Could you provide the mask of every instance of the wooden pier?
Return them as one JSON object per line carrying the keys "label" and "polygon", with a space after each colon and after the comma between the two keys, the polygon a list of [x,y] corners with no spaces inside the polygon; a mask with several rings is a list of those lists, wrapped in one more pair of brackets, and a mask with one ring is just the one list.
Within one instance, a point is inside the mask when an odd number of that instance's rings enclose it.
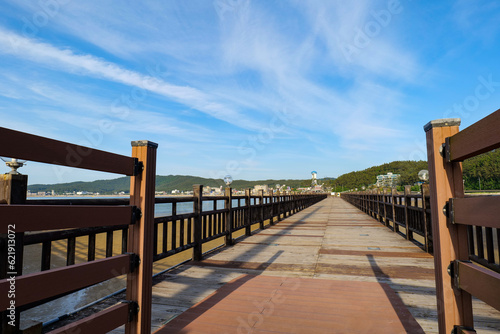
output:
{"label": "wooden pier", "polygon": [[[152,327],[160,333],[393,333],[438,333],[433,257],[416,245],[393,232],[378,221],[339,198],[330,197],[232,246],[210,255],[200,262],[189,262],[157,277],[153,285]],[[478,300],[474,300],[475,328],[478,333],[497,333],[500,329],[500,312]],[[113,333],[124,332],[118,328]]]}
{"label": "wooden pier", "polygon": [[[262,333],[494,333],[500,332],[500,226],[498,220],[500,196],[467,197],[464,193],[461,166],[462,160],[500,147],[500,114],[499,110],[462,131],[458,131],[459,119],[434,120],[424,127],[427,138],[429,169],[429,191],[422,191],[420,200],[407,191],[403,194],[384,192],[343,194],[343,198],[328,197],[324,194],[261,193],[253,194],[247,188],[244,196],[234,196],[229,187],[222,197],[203,196],[201,184],[193,186],[193,197],[181,199],[155,199],[156,144],[148,141],[132,142],[132,156],[124,156],[1,128],[0,139],[11,144],[0,147],[0,155],[71,167],[131,176],[130,199],[90,203],[68,201],[56,203],[25,201],[27,176],[5,175],[0,181],[0,295],[9,297],[0,299],[1,333],[19,333],[22,312],[118,277],[126,278],[126,292],[73,317],[62,328],[36,325],[28,331],[57,333],[74,332],[93,334],[97,332],[132,333]],[[40,271],[23,273],[24,246],[40,246]],[[153,278],[153,264],[182,253],[193,259]],[[58,268],[52,261],[52,245],[61,240],[66,243],[66,265]],[[154,217],[154,203],[172,205],[172,215],[164,217]],[[103,259],[95,250],[98,234],[107,240]],[[179,202],[192,202],[193,212],[176,212]],[[84,238],[85,250],[77,243]],[[207,201],[212,204],[208,210],[203,206]],[[114,247],[118,237],[121,245]]]}

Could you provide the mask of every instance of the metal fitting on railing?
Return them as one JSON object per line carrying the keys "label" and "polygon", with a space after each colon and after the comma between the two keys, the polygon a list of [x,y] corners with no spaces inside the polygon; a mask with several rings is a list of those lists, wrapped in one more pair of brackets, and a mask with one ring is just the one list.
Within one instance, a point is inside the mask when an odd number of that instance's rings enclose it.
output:
{"label": "metal fitting on railing", "polygon": [[141,262],[140,256],[134,253],[124,253],[127,254],[130,256],[130,273],[134,272],[139,266]]}
{"label": "metal fitting on railing", "polygon": [[142,218],[142,213],[141,209],[136,206],[133,206],[132,212],[131,223],[132,225],[136,223],[136,222]]}
{"label": "metal fitting on railing", "polygon": [[120,303],[128,304],[129,308],[128,313],[128,322],[129,322],[133,321],[135,317],[139,312],[140,308],[137,302],[135,301],[124,300]]}

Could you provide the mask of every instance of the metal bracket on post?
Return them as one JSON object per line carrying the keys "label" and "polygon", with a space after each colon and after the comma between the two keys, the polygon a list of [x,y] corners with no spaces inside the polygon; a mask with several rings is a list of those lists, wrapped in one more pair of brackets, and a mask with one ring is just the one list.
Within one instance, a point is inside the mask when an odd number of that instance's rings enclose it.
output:
{"label": "metal bracket on post", "polygon": [[130,273],[134,272],[139,266],[141,262],[139,255],[138,255],[134,253],[125,253],[128,254],[130,257]]}
{"label": "metal bracket on post", "polygon": [[455,224],[454,203],[454,198],[450,198],[448,202],[447,203],[448,210],[447,211],[447,217],[450,219],[448,220],[451,224]]}
{"label": "metal bracket on post", "polygon": [[450,217],[450,203],[448,200],[445,205],[443,207],[442,211],[444,215],[448,218]]}
{"label": "metal bracket on post", "polygon": [[134,172],[134,176],[136,176],[140,175],[143,171],[144,169],[144,165],[142,161],[139,161],[136,157],[135,159]]}
{"label": "metal bracket on post", "polygon": [[456,289],[461,289],[460,282],[460,275],[459,271],[460,263],[471,263],[473,262],[469,261],[453,260],[448,267],[448,273],[451,277],[453,280],[453,284]]}
{"label": "metal bracket on post", "polygon": [[120,303],[128,304],[129,308],[128,313],[128,322],[129,322],[133,321],[135,316],[137,315],[140,309],[138,303],[134,301],[126,300],[124,300]]}
{"label": "metal bracket on post", "polygon": [[449,267],[448,265],[447,271],[450,276],[451,277],[453,282],[453,286],[457,288],[459,287],[458,272],[458,264],[456,260],[455,261],[451,261]]}
{"label": "metal bracket on post", "polygon": [[142,212],[140,208],[136,206],[133,206],[132,211],[131,224],[135,224],[138,220],[140,220],[142,216]]}

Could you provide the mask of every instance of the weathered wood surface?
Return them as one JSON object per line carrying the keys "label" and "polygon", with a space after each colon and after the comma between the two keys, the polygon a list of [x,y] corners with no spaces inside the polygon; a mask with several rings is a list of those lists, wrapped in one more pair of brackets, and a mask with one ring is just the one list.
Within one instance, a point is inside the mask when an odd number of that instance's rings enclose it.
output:
{"label": "weathered wood surface", "polygon": [[[433,258],[411,242],[400,237],[380,223],[339,198],[328,198],[288,218],[237,243],[233,246],[207,256],[202,262],[189,262],[155,278],[153,290],[152,323],[154,331],[211,295],[227,283],[238,278],[243,274],[318,279],[355,282],[385,283],[392,289],[426,333],[437,333],[437,318]],[[478,300],[474,300],[475,325],[478,333],[497,333],[500,329],[500,313]],[[112,333],[122,333],[119,329]]]}

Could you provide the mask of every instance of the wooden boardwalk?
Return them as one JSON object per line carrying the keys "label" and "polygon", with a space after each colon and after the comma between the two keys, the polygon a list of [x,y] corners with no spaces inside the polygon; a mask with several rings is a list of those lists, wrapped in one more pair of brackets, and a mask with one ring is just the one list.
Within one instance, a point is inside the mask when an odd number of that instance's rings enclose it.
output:
{"label": "wooden boardwalk", "polygon": [[[328,198],[232,246],[206,256],[202,262],[189,262],[157,277],[153,289],[153,329],[163,333],[398,333],[437,333],[437,319],[433,259],[429,254],[339,198]],[[500,329],[500,313],[476,299],[474,305],[477,333],[497,333]]]}

